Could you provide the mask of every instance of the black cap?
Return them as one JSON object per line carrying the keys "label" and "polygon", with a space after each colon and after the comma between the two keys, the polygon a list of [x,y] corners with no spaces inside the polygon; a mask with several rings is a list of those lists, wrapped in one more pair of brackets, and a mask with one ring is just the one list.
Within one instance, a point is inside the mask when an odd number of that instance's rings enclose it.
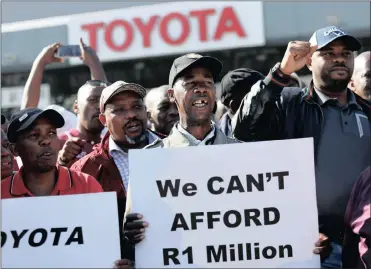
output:
{"label": "black cap", "polygon": [[60,113],[55,110],[51,109],[42,110],[37,108],[27,108],[17,112],[11,117],[10,122],[8,129],[8,134],[7,134],[9,142],[15,143],[20,132],[24,131],[32,125],[38,118],[44,117],[51,121],[57,129],[63,127],[65,123],[64,119]]}
{"label": "black cap", "polygon": [[5,116],[2,114],[1,115],[1,125],[5,124],[6,120]]}
{"label": "black cap", "polygon": [[251,69],[245,68],[241,68],[235,70],[229,71],[223,78],[221,82],[221,101],[224,105],[228,107],[231,100],[236,99],[242,99],[249,92],[251,88],[258,80],[262,80],[265,78],[264,75],[257,71]]}
{"label": "black cap", "polygon": [[199,66],[207,68],[212,74],[215,81],[220,73],[223,67],[221,62],[217,59],[213,57],[198,55],[200,54],[191,53],[190,54],[184,55],[174,60],[173,64],[170,71],[169,78],[169,87],[173,87],[176,80],[181,74],[184,71],[195,66]]}
{"label": "black cap", "polygon": [[335,26],[331,26],[323,28],[322,28],[318,30],[314,33],[309,41],[312,44],[318,45],[318,50],[324,47],[330,43],[340,38],[342,39],[349,48],[350,49],[354,51],[359,51],[362,46],[359,40],[353,36],[347,33],[341,29]]}

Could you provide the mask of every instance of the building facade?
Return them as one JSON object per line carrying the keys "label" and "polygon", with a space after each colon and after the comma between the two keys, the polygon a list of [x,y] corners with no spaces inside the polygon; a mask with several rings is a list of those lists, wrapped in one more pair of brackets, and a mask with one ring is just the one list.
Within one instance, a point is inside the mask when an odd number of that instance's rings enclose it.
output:
{"label": "building facade", "polygon": [[[8,115],[11,110],[18,108],[24,86],[34,59],[44,47],[55,42],[66,44],[78,44],[80,36],[89,45],[95,48],[103,64],[109,81],[122,80],[139,83],[148,88],[167,84],[169,71],[173,60],[180,55],[193,52],[218,57],[224,65],[221,77],[230,70],[241,67],[248,67],[266,73],[276,62],[280,61],[290,40],[308,40],[315,29],[331,25],[336,25],[358,37],[364,45],[363,50],[370,50],[370,4],[366,2],[250,2],[243,1],[234,2],[217,2],[68,2],[2,3],[2,111]],[[89,71],[78,58],[71,58],[62,63],[48,66],[44,75],[41,106],[50,103],[69,105],[67,101],[89,77]],[[305,76],[310,73],[305,68],[298,74]]]}

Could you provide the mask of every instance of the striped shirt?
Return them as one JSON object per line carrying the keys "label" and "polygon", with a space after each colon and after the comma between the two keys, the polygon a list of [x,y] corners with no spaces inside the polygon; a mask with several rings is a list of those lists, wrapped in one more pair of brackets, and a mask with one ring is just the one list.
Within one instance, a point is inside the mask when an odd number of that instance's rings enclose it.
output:
{"label": "striped shirt", "polygon": [[[129,168],[128,153],[122,150],[115,142],[112,138],[112,136],[110,136],[109,141],[109,152],[113,159],[119,171],[126,191],[128,190],[129,178]],[[158,139],[160,138],[151,132],[147,131],[146,135],[147,135],[149,143],[149,144],[154,142]]]}

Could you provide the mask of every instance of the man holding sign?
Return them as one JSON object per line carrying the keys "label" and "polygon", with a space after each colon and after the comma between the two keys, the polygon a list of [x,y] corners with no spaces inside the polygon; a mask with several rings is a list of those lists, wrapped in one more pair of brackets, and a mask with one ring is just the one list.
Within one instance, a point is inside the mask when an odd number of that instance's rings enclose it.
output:
{"label": "man holding sign", "polygon": [[[238,143],[236,139],[229,138],[217,128],[215,128],[211,120],[215,101],[215,93],[214,80],[220,72],[222,67],[220,61],[211,57],[205,57],[195,54],[189,54],[176,59],[173,64],[170,74],[169,82],[172,87],[169,91],[169,95],[172,101],[177,104],[180,116],[180,122],[176,124],[168,137],[162,140],[149,145],[145,148],[175,148],[191,146]],[[127,238],[134,243],[138,243],[144,239],[144,232],[149,223],[139,220],[143,218],[141,214],[129,213],[131,211],[131,201],[128,200],[126,213],[128,213],[126,217],[125,232]],[[325,254],[329,252],[328,241],[326,237],[320,237],[318,242],[315,243],[314,253],[319,254]]]}
{"label": "man holding sign", "polygon": [[[11,176],[1,181],[1,199],[44,196],[52,196],[103,192],[101,185],[91,176],[87,174],[70,170],[64,167],[56,165],[60,143],[58,138],[56,129],[64,126],[64,118],[57,111],[50,109],[42,110],[37,108],[28,108],[15,113],[12,117],[8,131],[8,138],[13,152],[21,158],[23,165],[21,169]],[[130,268],[131,262],[128,260],[117,260],[114,265],[117,268]]]}

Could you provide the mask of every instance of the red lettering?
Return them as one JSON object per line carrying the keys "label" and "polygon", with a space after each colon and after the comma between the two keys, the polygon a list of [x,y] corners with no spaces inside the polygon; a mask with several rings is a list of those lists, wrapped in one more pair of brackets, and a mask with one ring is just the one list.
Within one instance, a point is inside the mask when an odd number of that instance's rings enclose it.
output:
{"label": "red lettering", "polygon": [[100,23],[97,23],[81,25],[81,29],[88,32],[89,38],[89,45],[96,51],[98,51],[97,42],[97,33],[99,29],[104,27],[105,24],[102,22],[98,22]]}
{"label": "red lettering", "polygon": [[[125,51],[131,44],[133,40],[133,30],[131,24],[126,21],[122,20],[114,20],[108,25],[107,25],[105,33],[105,41],[108,47],[114,51]],[[120,27],[124,28],[126,34],[125,35],[125,41],[120,45],[115,44],[112,39],[112,34],[116,27]]]}
{"label": "red lettering", "polygon": [[[181,14],[176,12],[174,12],[165,16],[162,20],[160,24],[160,34],[164,41],[170,45],[178,45],[182,43],[186,40],[188,36],[190,31],[190,27],[187,18]],[[175,20],[175,19],[179,20],[181,24],[181,33],[179,37],[172,40],[168,33],[168,25],[171,20]]]}
{"label": "red lettering", "polygon": [[153,31],[153,29],[159,17],[160,16],[151,16],[151,17],[148,23],[146,24],[144,24],[140,18],[134,18],[133,20],[136,25],[141,33],[143,40],[143,46],[146,48],[151,46],[151,34]]}
{"label": "red lettering", "polygon": [[214,40],[220,40],[225,33],[230,32],[234,32],[240,37],[245,37],[246,35],[232,7],[227,7],[223,9],[214,37]]}
{"label": "red lettering", "polygon": [[207,9],[205,10],[191,11],[189,16],[193,16],[197,18],[199,23],[199,37],[200,41],[208,41],[207,32],[207,16],[215,14],[215,9]]}

